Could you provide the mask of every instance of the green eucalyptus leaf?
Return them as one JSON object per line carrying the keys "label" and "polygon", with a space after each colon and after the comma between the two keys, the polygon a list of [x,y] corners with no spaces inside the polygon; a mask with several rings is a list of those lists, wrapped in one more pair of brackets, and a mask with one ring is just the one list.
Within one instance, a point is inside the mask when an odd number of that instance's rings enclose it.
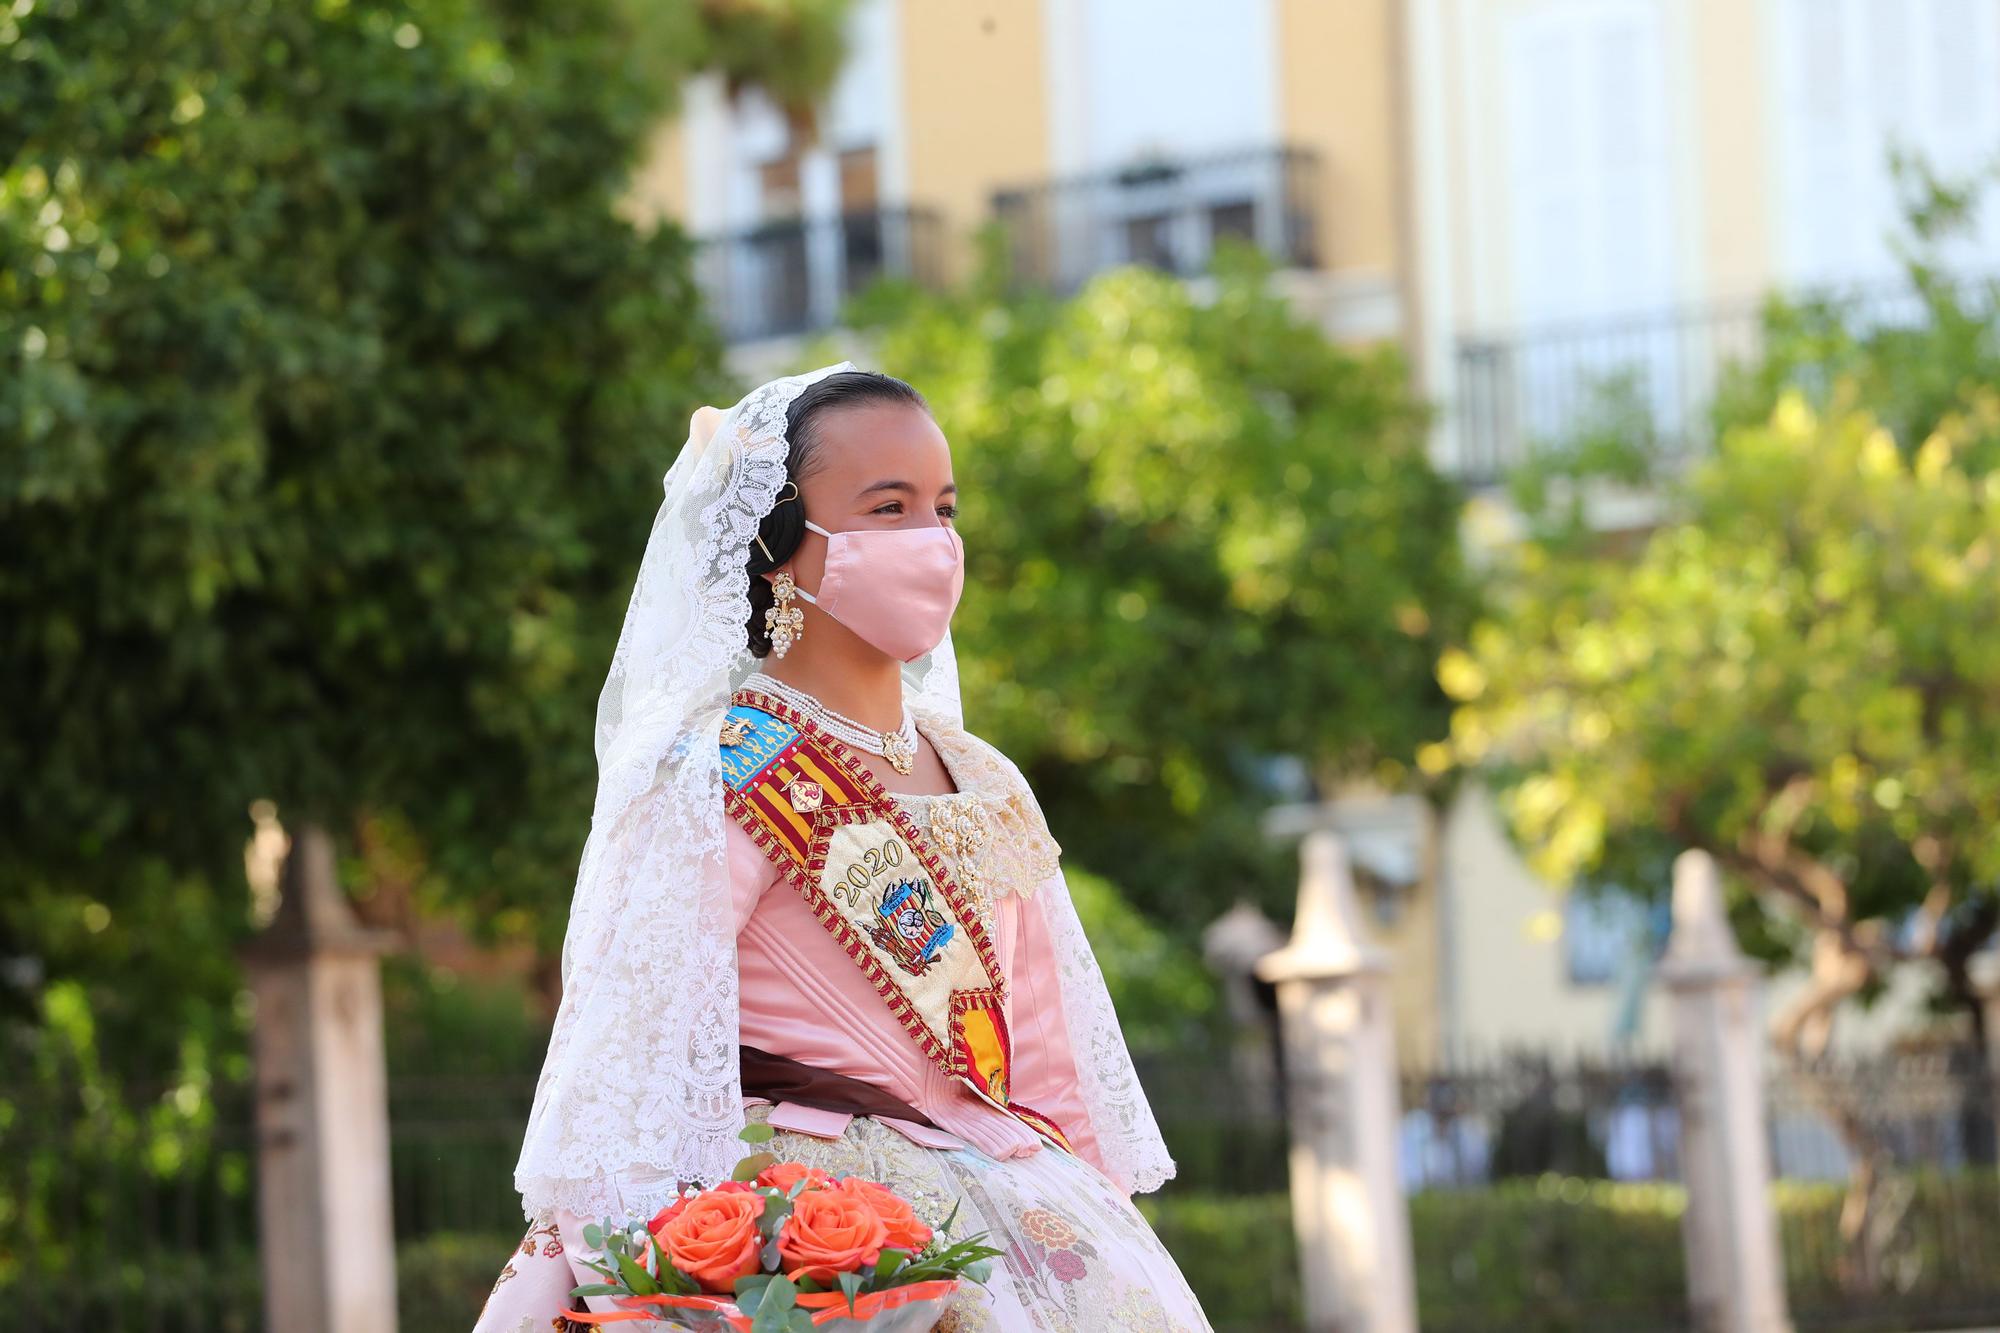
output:
{"label": "green eucalyptus leaf", "polygon": [[789,1333],[791,1321],[789,1317],[796,1309],[796,1291],[790,1280],[778,1274],[766,1287],[752,1324],[752,1333]]}
{"label": "green eucalyptus leaf", "polygon": [[636,1295],[650,1295],[661,1293],[657,1280],[629,1255],[619,1252],[616,1259],[620,1275],[631,1292]]}
{"label": "green eucalyptus leaf", "polygon": [[874,1271],[875,1282],[878,1288],[883,1285],[910,1261],[910,1256],[906,1251],[890,1248],[883,1248]]}
{"label": "green eucalyptus leaf", "polygon": [[732,1173],[732,1179],[741,1182],[751,1181],[766,1168],[776,1163],[778,1159],[773,1153],[761,1152],[741,1159]]}

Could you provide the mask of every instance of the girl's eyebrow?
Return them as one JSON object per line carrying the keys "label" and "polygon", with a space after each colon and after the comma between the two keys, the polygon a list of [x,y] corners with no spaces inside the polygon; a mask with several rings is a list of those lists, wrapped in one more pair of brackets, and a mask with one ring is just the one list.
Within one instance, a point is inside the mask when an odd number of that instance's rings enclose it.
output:
{"label": "girl's eyebrow", "polygon": [[[858,493],[858,497],[865,497],[878,491],[897,491],[915,495],[916,489],[911,482],[900,480],[879,480],[865,487]],[[955,481],[947,484],[940,490],[940,495],[955,494],[957,490]]]}

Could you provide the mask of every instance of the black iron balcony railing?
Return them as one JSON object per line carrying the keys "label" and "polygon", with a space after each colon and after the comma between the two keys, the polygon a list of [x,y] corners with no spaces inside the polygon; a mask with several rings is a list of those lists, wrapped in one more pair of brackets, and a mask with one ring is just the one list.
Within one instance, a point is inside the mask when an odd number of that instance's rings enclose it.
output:
{"label": "black iron balcony railing", "polygon": [[731,234],[700,240],[694,260],[695,276],[728,341],[739,342],[806,333],[833,327],[846,300],[880,277],[896,277],[933,285],[941,279],[940,222],[931,210],[905,207],[852,213],[832,218],[777,220]]}
{"label": "black iron balcony railing", "polygon": [[[1541,452],[1607,429],[1634,436],[1668,466],[1706,449],[1712,435],[1715,399],[1732,365],[1753,365],[1762,355],[1765,336],[1762,301],[1745,302],[1546,327],[1514,336],[1469,338],[1459,342],[1453,408],[1456,437],[1452,471],[1471,485],[1491,485]],[[1924,301],[1908,286],[1803,293],[1798,299],[1830,302],[1859,326],[1910,326],[1926,318]]]}
{"label": "black iron balcony railing", "polygon": [[992,212],[1007,232],[1013,272],[1020,282],[1070,292],[1096,273],[1123,264],[1150,265],[1184,277],[1205,271],[1222,237],[1235,237],[1254,243],[1286,267],[1317,267],[1318,162],[1309,150],[1277,147],[1196,158],[1158,159],[1120,169],[994,193]]}

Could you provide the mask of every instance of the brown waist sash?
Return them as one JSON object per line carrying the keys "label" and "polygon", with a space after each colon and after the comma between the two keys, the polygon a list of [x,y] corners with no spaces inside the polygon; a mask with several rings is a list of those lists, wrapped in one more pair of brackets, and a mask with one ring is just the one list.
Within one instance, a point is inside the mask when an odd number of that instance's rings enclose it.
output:
{"label": "brown waist sash", "polygon": [[878,1087],[855,1078],[819,1068],[748,1045],[739,1045],[742,1090],[745,1095],[765,1097],[773,1102],[786,1102],[846,1114],[899,1119],[939,1129],[927,1116]]}

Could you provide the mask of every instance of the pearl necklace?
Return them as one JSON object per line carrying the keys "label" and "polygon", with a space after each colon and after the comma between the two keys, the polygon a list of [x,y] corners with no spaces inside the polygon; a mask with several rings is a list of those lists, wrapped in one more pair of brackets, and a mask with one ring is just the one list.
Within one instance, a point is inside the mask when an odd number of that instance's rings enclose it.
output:
{"label": "pearl necklace", "polygon": [[898,774],[913,773],[917,736],[914,719],[905,701],[900,728],[887,732],[878,731],[830,708],[815,696],[765,673],[757,671],[745,680],[746,687],[765,691],[811,717],[816,724],[841,741],[866,753],[882,756]]}

